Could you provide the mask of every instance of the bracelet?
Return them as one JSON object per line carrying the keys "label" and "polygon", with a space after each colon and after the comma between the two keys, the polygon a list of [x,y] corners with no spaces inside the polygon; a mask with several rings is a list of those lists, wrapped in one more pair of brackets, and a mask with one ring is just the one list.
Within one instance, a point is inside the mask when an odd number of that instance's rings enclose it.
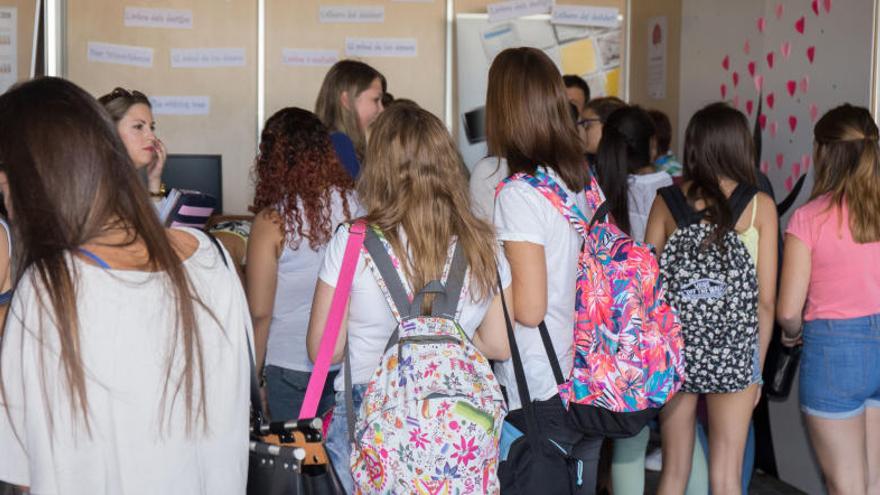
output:
{"label": "bracelet", "polygon": [[159,191],[157,192],[149,191],[150,196],[154,198],[163,198],[167,195],[166,186],[164,182],[160,184]]}

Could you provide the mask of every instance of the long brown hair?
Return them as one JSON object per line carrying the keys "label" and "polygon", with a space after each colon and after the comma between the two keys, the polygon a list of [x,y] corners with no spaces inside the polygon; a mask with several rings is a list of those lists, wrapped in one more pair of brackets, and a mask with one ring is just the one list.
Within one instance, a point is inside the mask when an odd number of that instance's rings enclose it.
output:
{"label": "long brown hair", "polygon": [[490,68],[486,101],[486,126],[489,154],[507,159],[511,174],[519,172],[534,174],[538,165],[544,165],[554,170],[572,191],[582,191],[589,183],[589,171],[586,163],[584,145],[578,134],[572,118],[561,75],[549,57],[540,50],[526,47],[506,49],[496,56]]}
{"label": "long brown hair", "polygon": [[393,105],[379,116],[373,124],[364,167],[357,184],[359,199],[367,212],[366,221],[381,229],[397,254],[406,254],[398,228],[405,234],[410,255],[408,260],[404,255],[404,269],[411,286],[417,290],[429,281],[440,278],[447,256],[447,250],[453,237],[457,237],[469,264],[474,297],[484,297],[493,293],[496,282],[495,237],[491,226],[474,215],[471,210],[467,173],[453,140],[440,120],[425,110],[409,105]]}
{"label": "long brown hair", "polygon": [[257,213],[266,208],[274,208],[282,219],[280,227],[285,235],[285,241],[292,249],[297,249],[302,239],[307,239],[312,249],[316,250],[328,242],[332,233],[331,216],[332,194],[334,190],[340,194],[346,220],[352,215],[347,193],[354,189],[354,182],[338,160],[329,138],[328,130],[312,112],[298,108],[284,108],[269,118],[262,132],[259,153],[255,163],[256,187],[254,203],[250,210]]}
{"label": "long brown hair", "polygon": [[[384,76],[368,64],[353,60],[341,60],[332,66],[325,76],[320,89],[316,102],[315,112],[321,120],[330,130],[345,133],[351,140],[359,159],[363,160],[366,147],[366,133],[360,126],[354,103],[355,99],[378,78],[383,85],[383,92],[385,87]],[[348,108],[341,103],[342,93],[347,93],[349,103]]]}
{"label": "long brown hair", "polygon": [[98,102],[102,104],[107,111],[114,122],[119,122],[125,115],[131,107],[137,104],[143,104],[152,109],[151,103],[146,95],[136,90],[128,90],[117,86],[113,91],[98,98]]}
{"label": "long brown hair", "polygon": [[[51,320],[56,328],[62,373],[69,393],[72,417],[80,417],[90,432],[85,366],[80,350],[81,329],[78,324],[77,265],[69,263],[69,257],[83,245],[109,231],[124,229],[131,244],[139,242],[145,246],[150,270],[164,273],[167,278],[178,317],[173,339],[169,342],[166,370],[167,376],[160,409],[173,408],[178,395],[182,393],[185,406],[187,432],[199,420],[206,426],[205,391],[200,338],[194,313],[194,303],[199,303],[188,277],[162,226],[107,112],[86,92],[69,81],[58,78],[41,78],[16,86],[0,97],[0,158],[2,169],[8,176],[14,218],[13,229],[18,248],[14,252],[14,285],[26,282],[34,285],[42,317],[39,327],[33,329],[38,341],[50,340],[44,323]],[[43,347],[40,367],[56,366],[53,356]]]}
{"label": "long brown hair", "polygon": [[726,178],[740,184],[745,184],[757,187],[757,177],[753,163],[754,145],[745,115],[724,103],[713,103],[696,112],[688,123],[684,140],[683,171],[684,180],[692,183],[686,195],[691,203],[701,199],[706,203],[706,219],[717,226],[709,238],[709,242],[720,243],[726,233],[734,229],[737,220],[721,187],[721,179]]}
{"label": "long brown hair", "polygon": [[880,152],[878,148],[878,128],[867,109],[846,104],[829,111],[819,119],[814,128],[816,174],[811,199],[827,194],[831,194],[831,205],[842,206],[845,201],[849,214],[849,226],[856,243],[880,242]]}

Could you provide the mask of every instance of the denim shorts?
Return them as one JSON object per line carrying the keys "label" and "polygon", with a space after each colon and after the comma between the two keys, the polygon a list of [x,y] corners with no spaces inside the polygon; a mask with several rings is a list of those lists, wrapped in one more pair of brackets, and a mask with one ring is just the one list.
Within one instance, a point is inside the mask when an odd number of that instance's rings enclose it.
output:
{"label": "denim shorts", "polygon": [[[336,392],[336,403],[332,419],[329,428],[325,445],[329,457],[344,489],[347,494],[354,494],[350,465],[351,444],[349,440],[347,418],[347,409],[344,392]],[[360,409],[367,386],[366,384],[352,385],[353,406],[356,411]]]}
{"label": "denim shorts", "polygon": [[876,364],[880,351],[880,314],[850,319],[806,321],[804,329],[804,340],[799,379],[800,404],[803,412],[810,415],[828,419],[844,419],[860,415],[866,407],[880,407],[880,368]]}
{"label": "denim shorts", "polygon": [[[266,380],[268,408],[272,421],[285,421],[297,418],[303,403],[308,383],[312,372],[293,370],[272,365],[265,365],[264,374]],[[333,382],[338,372],[334,370],[329,372],[318,407],[317,415],[321,416],[334,406]]]}

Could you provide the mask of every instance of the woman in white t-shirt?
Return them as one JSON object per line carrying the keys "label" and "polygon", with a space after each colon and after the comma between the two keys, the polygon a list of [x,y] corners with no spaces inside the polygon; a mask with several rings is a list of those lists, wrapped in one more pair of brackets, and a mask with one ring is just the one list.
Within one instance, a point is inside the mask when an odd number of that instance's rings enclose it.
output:
{"label": "woman in white t-shirt", "polygon": [[[509,268],[496,242],[491,226],[472,214],[467,185],[466,171],[452,139],[442,122],[430,113],[414,106],[394,105],[379,116],[374,123],[367,149],[365,164],[357,185],[358,198],[366,212],[365,222],[381,230],[400,262],[409,286],[417,290],[429,281],[441,278],[451,241],[459,243],[467,260],[469,276],[457,321],[487,359],[508,359],[509,349],[501,302],[497,289],[499,273],[505,292],[510,285]],[[365,258],[360,256],[353,280],[348,310],[335,348],[334,362],[342,362],[344,346],[348,342],[355,409],[359,409],[366,386],[377,366],[397,322]],[[350,231],[343,226],[330,240],[316,287],[308,336],[309,355],[316,358]],[[329,454],[346,488],[351,491],[352,482],[349,470],[349,451],[345,403],[342,393],[344,383],[342,375],[335,380],[337,403],[328,435]]]}
{"label": "woman in white t-shirt", "polygon": [[15,231],[15,292],[0,346],[2,396],[0,410],[0,480],[29,488],[31,493],[74,494],[154,494],[159,493],[244,494],[248,471],[249,322],[245,298],[234,269],[226,266],[223,251],[195,230],[166,230],[161,226],[109,117],[89,94],[62,78],[42,78],[23,84],[0,96],[0,179]]}
{"label": "woman in white t-shirt", "polygon": [[[326,128],[312,112],[297,108],[283,108],[268,119],[262,133],[260,151],[255,164],[256,188],[253,209],[256,215],[249,238],[246,271],[247,295],[253,321],[258,373],[265,377],[269,411],[273,421],[285,421],[298,416],[312,369],[306,348],[306,336],[314,289],[324,252],[335,227],[353,216],[358,210],[353,191],[354,181],[337,159]],[[333,407],[334,395],[331,383],[336,373],[334,369],[321,397],[317,412],[321,414]]]}
{"label": "woman in white t-shirt", "polygon": [[[572,370],[575,291],[578,258],[583,239],[549,201],[535,188],[523,181],[513,181],[503,187],[495,200],[494,223],[511,266],[516,323],[514,332],[521,354],[530,396],[537,402],[539,418],[547,435],[584,463],[582,483],[578,493],[593,493],[601,438],[587,438],[563,422],[564,408],[558,396],[557,385],[537,327],[541,321],[545,322],[564,376]],[[510,173],[544,173],[557,183],[587,216],[593,216],[583,193],[591,178],[584,157],[584,146],[572,121],[561,76],[553,62],[540,50],[529,48],[507,49],[496,57],[490,69],[487,96],[487,135],[490,154],[506,158]],[[510,359],[496,364],[496,371],[509,399],[509,419],[523,431],[522,410]]]}

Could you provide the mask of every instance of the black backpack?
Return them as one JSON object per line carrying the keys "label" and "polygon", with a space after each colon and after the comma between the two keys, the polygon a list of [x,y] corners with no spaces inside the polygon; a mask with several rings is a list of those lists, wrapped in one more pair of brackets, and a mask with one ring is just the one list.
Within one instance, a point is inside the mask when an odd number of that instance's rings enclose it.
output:
{"label": "black backpack", "polygon": [[[666,243],[659,261],[668,301],[679,312],[685,344],[684,350],[686,379],[681,391],[696,393],[726,393],[744,390],[754,382],[754,364],[758,332],[758,284],[756,267],[745,245],[734,231],[727,232],[719,244],[707,241],[717,226],[701,222],[705,213],[694,211],[678,186],[669,186],[658,191],[675,219],[677,227]],[[754,187],[740,183],[728,200],[735,220],[740,217],[758,192]]]}

